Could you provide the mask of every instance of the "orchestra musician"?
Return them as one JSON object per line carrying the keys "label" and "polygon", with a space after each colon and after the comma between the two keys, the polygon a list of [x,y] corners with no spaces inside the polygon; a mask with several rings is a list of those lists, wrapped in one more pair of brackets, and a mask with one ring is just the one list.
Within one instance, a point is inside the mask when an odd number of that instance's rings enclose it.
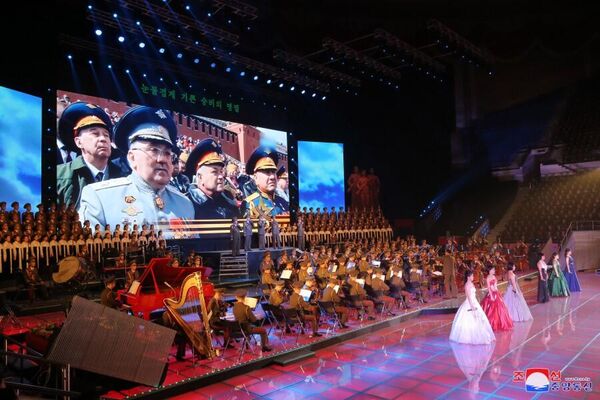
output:
{"label": "orchestra musician", "polygon": [[125,278],[126,278],[125,283],[125,291],[129,291],[130,288],[134,281],[138,281],[139,279],[139,272],[137,269],[137,264],[135,260],[129,262],[129,269],[127,270]]}
{"label": "orchestra musician", "polygon": [[48,299],[47,283],[41,279],[38,269],[37,264],[37,259],[34,257],[29,257],[26,267],[24,271],[24,276],[26,284],[28,288],[28,294],[31,303],[35,298],[35,289],[38,288],[43,299]]}
{"label": "orchestra musician", "polygon": [[[228,305],[223,299],[224,288],[214,288],[214,296],[210,300],[207,306],[209,325],[212,329],[216,330],[223,331],[223,335],[224,343],[228,343],[229,339],[230,331],[225,325],[222,320],[225,316],[227,311]],[[233,347],[229,342],[228,347]]]}
{"label": "orchestra musician", "polygon": [[338,294],[334,289],[337,284],[338,286],[338,281],[336,278],[332,278],[328,281],[327,285],[323,291],[321,297],[321,302],[329,302],[333,303],[335,310],[340,320],[340,326],[343,328],[349,328],[346,324],[348,318],[349,310],[345,307],[341,305],[342,301],[341,296],[344,294]]}
{"label": "orchestra musician", "polygon": [[105,287],[101,294],[101,304],[107,307],[115,309],[119,308],[120,304],[117,299],[117,295],[114,289],[116,285],[116,281],[114,276],[111,276],[106,279],[105,283]]}
{"label": "orchestra musician", "polygon": [[314,307],[309,304],[300,294],[300,293],[303,288],[303,284],[300,282],[295,282],[293,285],[293,292],[290,296],[289,303],[289,307],[292,309],[296,309],[299,313],[300,318],[304,321],[310,322],[312,329],[312,337],[320,337],[321,335],[318,331],[318,315],[314,311]]}
{"label": "orchestra musician", "polygon": [[236,302],[233,307],[233,312],[235,319],[240,325],[245,334],[256,334],[260,335],[261,341],[260,339],[261,347],[263,352],[268,352],[272,350],[269,344],[267,332],[264,327],[258,327],[251,325],[257,321],[257,319],[248,305],[244,303],[247,292],[245,289],[239,289],[235,292]]}

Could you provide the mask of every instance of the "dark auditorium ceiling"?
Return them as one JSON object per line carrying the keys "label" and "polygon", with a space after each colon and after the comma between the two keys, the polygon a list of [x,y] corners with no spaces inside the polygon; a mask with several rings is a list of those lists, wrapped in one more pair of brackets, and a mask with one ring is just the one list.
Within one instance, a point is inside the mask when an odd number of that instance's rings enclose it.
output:
{"label": "dark auditorium ceiling", "polygon": [[[224,47],[237,54],[279,67],[286,67],[273,58],[273,50],[280,49],[307,58],[312,61],[355,76],[355,72],[330,62],[328,53],[322,51],[324,39],[329,38],[342,43],[350,41],[349,45],[360,52],[375,48],[370,39],[353,41],[378,29],[383,29],[444,65],[449,67],[457,58],[435,45],[436,35],[427,29],[428,20],[434,18],[475,45],[490,50],[492,55],[504,59],[518,57],[529,48],[539,45],[549,52],[563,53],[574,50],[600,34],[596,18],[598,14],[593,2],[504,1],[394,0],[321,1],[291,0],[244,0],[257,9],[257,18],[237,15],[221,4],[235,4],[236,0],[189,0],[148,0],[153,4],[160,6],[167,5],[176,12],[186,14],[185,6],[189,5],[196,13],[198,19],[239,36],[239,46]],[[32,8],[23,3],[14,7],[25,7],[37,24],[31,25],[24,40],[39,43],[35,35],[36,28],[47,39],[52,37],[46,30],[52,25],[57,33],[93,40],[92,24],[86,17],[86,6],[90,4],[106,10],[115,9],[120,2],[104,0],[84,1],[59,0],[55,3]],[[404,73],[404,79],[411,77],[410,66],[398,61],[387,65]],[[374,50],[369,55],[387,62],[389,57],[383,57]],[[4,24],[3,30],[9,28],[4,36],[10,37],[10,25]],[[34,57],[33,64],[47,62]],[[210,19],[205,14],[206,9],[214,13]],[[24,55],[31,57],[31,52],[23,49]],[[41,51],[47,51],[53,46],[47,45]],[[134,9],[132,18],[138,18]],[[15,75],[22,70],[17,67]]]}

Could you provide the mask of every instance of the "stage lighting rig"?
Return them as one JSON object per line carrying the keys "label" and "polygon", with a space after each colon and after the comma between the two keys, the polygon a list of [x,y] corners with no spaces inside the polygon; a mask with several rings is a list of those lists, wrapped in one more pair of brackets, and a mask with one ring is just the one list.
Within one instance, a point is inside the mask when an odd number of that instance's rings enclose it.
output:
{"label": "stage lighting rig", "polygon": [[176,13],[169,8],[155,5],[145,0],[121,0],[118,5],[128,9],[135,10],[148,17],[157,18],[163,23],[173,25],[184,30],[195,30],[199,32],[203,35],[217,40],[225,45],[236,46],[239,44],[239,36],[235,34],[182,14]]}
{"label": "stage lighting rig", "polygon": [[235,14],[241,17],[246,18],[250,20],[255,20],[258,16],[258,9],[252,5],[236,0],[213,0],[212,3],[220,9],[228,8]]}
{"label": "stage lighting rig", "polygon": [[354,63],[365,66],[387,78],[398,82],[401,78],[401,73],[387,66],[368,56],[366,56],[358,51],[342,43],[329,38],[323,39],[323,47],[330,50],[347,60],[353,61]]}
{"label": "stage lighting rig", "polygon": [[377,40],[381,40],[388,46],[396,50],[403,52],[406,56],[409,59],[417,66],[425,67],[427,69],[431,70],[435,73],[440,74],[445,72],[446,70],[445,66],[428,55],[419,50],[388,32],[381,29],[376,29],[373,36]]}
{"label": "stage lighting rig", "polygon": [[330,68],[326,67],[302,57],[277,48],[274,52],[273,57],[277,60],[289,65],[297,67],[319,75],[324,78],[343,84],[355,87],[360,87],[360,80],[349,75]]}
{"label": "stage lighting rig", "polygon": [[435,19],[430,19],[427,23],[427,29],[433,32],[439,36],[439,42],[444,48],[455,51],[461,58],[468,62],[470,60],[489,68],[494,64],[494,58],[492,54],[484,48],[477,46],[441,22]]}

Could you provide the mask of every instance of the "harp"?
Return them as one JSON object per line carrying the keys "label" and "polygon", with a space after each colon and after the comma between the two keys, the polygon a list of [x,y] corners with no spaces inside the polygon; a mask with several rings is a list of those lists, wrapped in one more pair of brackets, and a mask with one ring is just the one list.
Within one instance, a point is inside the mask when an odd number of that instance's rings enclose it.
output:
{"label": "harp", "polygon": [[204,292],[203,284],[200,272],[196,272],[189,275],[183,280],[180,291],[180,298],[164,298],[164,304],[166,309],[175,322],[180,326],[190,341],[196,352],[212,359],[218,355],[212,346],[211,329],[209,325],[209,318]]}

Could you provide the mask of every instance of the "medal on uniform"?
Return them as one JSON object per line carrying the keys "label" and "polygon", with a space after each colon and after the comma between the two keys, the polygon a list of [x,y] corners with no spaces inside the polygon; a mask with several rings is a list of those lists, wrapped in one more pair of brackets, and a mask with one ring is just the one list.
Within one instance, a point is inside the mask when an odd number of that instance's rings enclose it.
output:
{"label": "medal on uniform", "polygon": [[156,205],[158,209],[162,210],[164,208],[165,204],[163,199],[158,196],[156,196],[154,200],[155,204]]}
{"label": "medal on uniform", "polygon": [[130,204],[136,201],[135,197],[131,195],[129,195],[125,196],[125,199],[124,199],[127,204]]}
{"label": "medal on uniform", "polygon": [[143,210],[137,209],[135,206],[131,205],[130,205],[125,208],[121,211],[123,212],[130,216],[135,216],[143,212],[141,211]]}

